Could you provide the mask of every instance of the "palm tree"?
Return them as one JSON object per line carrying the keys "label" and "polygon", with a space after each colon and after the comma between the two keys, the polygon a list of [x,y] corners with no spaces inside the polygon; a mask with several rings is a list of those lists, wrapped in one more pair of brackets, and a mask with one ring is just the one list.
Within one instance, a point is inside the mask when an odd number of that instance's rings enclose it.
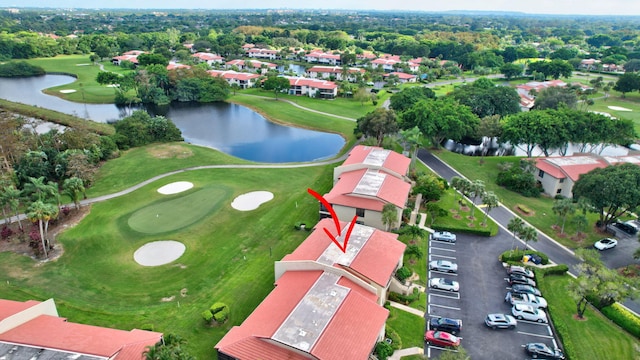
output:
{"label": "palm tree", "polygon": [[515,240],[522,231],[524,227],[524,223],[522,219],[516,216],[512,218],[511,218],[507,226],[507,228],[513,235],[512,246],[511,248],[513,251]]}
{"label": "palm tree", "polygon": [[388,231],[390,227],[394,226],[397,219],[398,213],[398,211],[395,205],[391,203],[388,203],[383,206],[382,213],[382,222],[385,226],[385,230]]}
{"label": "palm tree", "polygon": [[63,187],[65,195],[66,193],[71,198],[75,205],[76,209],[80,209],[80,195],[85,193],[85,188],[82,180],[76,177],[72,177],[64,180]]}
{"label": "palm tree", "polygon": [[417,155],[417,151],[422,144],[422,139],[423,135],[418,126],[413,127],[415,128],[404,130],[400,130],[399,133],[403,141],[409,145],[409,147],[411,158],[410,168],[414,167],[416,155]]}
{"label": "palm tree", "polygon": [[16,188],[16,187],[12,185],[10,186],[4,187],[3,192],[3,199],[5,199],[8,204],[10,208],[14,213],[18,221],[20,230],[23,230],[23,226],[20,219],[19,213],[20,203],[22,198],[21,195],[21,191]]}
{"label": "palm tree", "polygon": [[417,225],[413,225],[408,227],[405,233],[411,236],[411,243],[415,243],[417,238],[422,238],[426,235],[426,231],[418,226]]}
{"label": "palm tree", "polygon": [[567,216],[575,213],[576,209],[576,205],[571,198],[560,199],[555,201],[551,210],[555,213],[560,217],[562,223],[561,230],[561,234],[563,234],[566,220]]}
{"label": "palm tree", "polygon": [[528,247],[528,242],[531,241],[536,242],[538,239],[538,233],[536,229],[530,226],[525,226],[522,230],[520,235],[521,235],[522,240],[524,240],[525,244],[525,251]]}
{"label": "palm tree", "polygon": [[481,180],[476,180],[471,183],[471,187],[469,190],[471,194],[472,204],[472,208],[470,217],[473,218],[474,216],[475,206],[475,202],[477,198],[481,198],[485,192],[485,185],[483,181]]}
{"label": "palm tree", "polygon": [[482,201],[485,206],[485,214],[484,219],[482,223],[485,227],[487,220],[488,216],[488,212],[499,205],[499,199],[495,193],[491,191],[490,191],[483,193]]}
{"label": "palm tree", "polygon": [[47,204],[39,200],[32,203],[27,210],[27,217],[33,222],[38,222],[40,235],[44,252],[45,257],[48,258],[47,246],[46,245],[44,231],[44,224],[43,222],[46,217],[47,209]]}
{"label": "palm tree", "polygon": [[458,193],[462,191],[460,191],[461,182],[462,178],[457,176],[453,176],[450,181],[450,185],[456,190],[457,190],[455,194],[454,195],[454,200],[457,200],[458,198]]}

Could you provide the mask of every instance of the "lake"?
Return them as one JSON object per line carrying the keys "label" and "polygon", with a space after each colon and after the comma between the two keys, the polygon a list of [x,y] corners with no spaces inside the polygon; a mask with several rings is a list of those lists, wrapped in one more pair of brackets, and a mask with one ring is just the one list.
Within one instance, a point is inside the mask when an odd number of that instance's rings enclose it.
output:
{"label": "lake", "polygon": [[[172,120],[181,131],[186,142],[213,148],[233,156],[252,161],[274,163],[315,161],[335,157],[346,142],[340,135],[281,125],[269,121],[255,111],[240,105],[227,103],[191,104],[173,104],[167,108],[165,115]],[[42,93],[43,89],[70,83],[74,81],[73,77],[62,75],[46,75],[41,77],[10,79],[4,78],[0,79],[0,97],[7,100],[50,109],[99,122],[114,121],[130,114],[131,109],[120,108],[112,104],[85,104],[72,102]]]}

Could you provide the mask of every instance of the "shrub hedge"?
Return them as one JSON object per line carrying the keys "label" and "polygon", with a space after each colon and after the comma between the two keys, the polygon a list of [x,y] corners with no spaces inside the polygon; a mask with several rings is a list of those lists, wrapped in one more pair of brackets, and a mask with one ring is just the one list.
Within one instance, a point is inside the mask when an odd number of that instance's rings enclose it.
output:
{"label": "shrub hedge", "polygon": [[600,310],[604,315],[626,331],[638,338],[640,338],[640,318],[639,318],[617,303],[615,303]]}
{"label": "shrub hedge", "polygon": [[534,254],[540,256],[542,260],[541,262],[543,266],[544,265],[548,264],[549,260],[548,256],[545,254],[537,251],[531,250],[516,250],[508,250],[502,253],[499,257],[500,261],[505,262],[516,262],[520,263],[524,255],[530,254]]}
{"label": "shrub hedge", "polygon": [[538,273],[540,273],[544,276],[553,275],[564,275],[568,270],[568,266],[564,264],[560,264],[558,265],[546,268],[539,269]]}
{"label": "shrub hedge", "polygon": [[481,236],[490,237],[491,235],[491,231],[487,229],[482,229],[465,227],[445,226],[439,225],[435,225],[431,228],[438,231],[447,231],[456,233],[457,232],[473,234]]}

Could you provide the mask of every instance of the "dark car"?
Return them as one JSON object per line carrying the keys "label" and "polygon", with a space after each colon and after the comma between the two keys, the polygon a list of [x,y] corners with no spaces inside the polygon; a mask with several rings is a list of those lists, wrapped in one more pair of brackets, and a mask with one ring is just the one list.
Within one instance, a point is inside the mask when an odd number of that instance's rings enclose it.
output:
{"label": "dark car", "polygon": [[521,284],[515,284],[511,286],[511,291],[515,293],[526,293],[533,294],[537,296],[541,296],[541,294],[539,290],[533,286]]}
{"label": "dark car", "polygon": [[560,349],[553,349],[543,343],[530,343],[522,345],[527,353],[534,358],[549,359],[565,359],[565,357]]}
{"label": "dark car", "polygon": [[508,280],[511,285],[518,284],[523,284],[532,286],[536,286],[536,282],[534,280],[527,277],[523,275],[513,273],[509,275],[509,280]]}
{"label": "dark car", "polygon": [[443,331],[456,335],[460,333],[462,328],[462,320],[458,319],[454,319],[442,317],[434,317],[430,319],[429,325],[429,329]]}
{"label": "dark car", "polygon": [[616,222],[612,224],[612,225],[617,228],[630,235],[633,235],[637,234],[638,230],[636,227],[628,223],[624,222]]}

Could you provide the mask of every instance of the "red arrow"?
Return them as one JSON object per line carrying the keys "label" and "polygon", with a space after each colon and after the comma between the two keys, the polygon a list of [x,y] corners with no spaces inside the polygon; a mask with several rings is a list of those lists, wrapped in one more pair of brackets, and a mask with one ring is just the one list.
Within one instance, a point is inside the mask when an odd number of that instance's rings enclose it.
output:
{"label": "red arrow", "polygon": [[[333,242],[337,245],[339,249],[345,253],[350,236],[358,217],[356,214],[350,223],[346,234],[343,239],[342,245],[331,233],[327,228],[322,228],[325,232]],[[323,197],[320,194],[309,188],[308,187],[308,192],[322,203],[326,209],[330,212],[332,219],[333,217],[334,222],[338,235],[341,234],[341,228],[339,220],[337,215],[329,202]]]}

